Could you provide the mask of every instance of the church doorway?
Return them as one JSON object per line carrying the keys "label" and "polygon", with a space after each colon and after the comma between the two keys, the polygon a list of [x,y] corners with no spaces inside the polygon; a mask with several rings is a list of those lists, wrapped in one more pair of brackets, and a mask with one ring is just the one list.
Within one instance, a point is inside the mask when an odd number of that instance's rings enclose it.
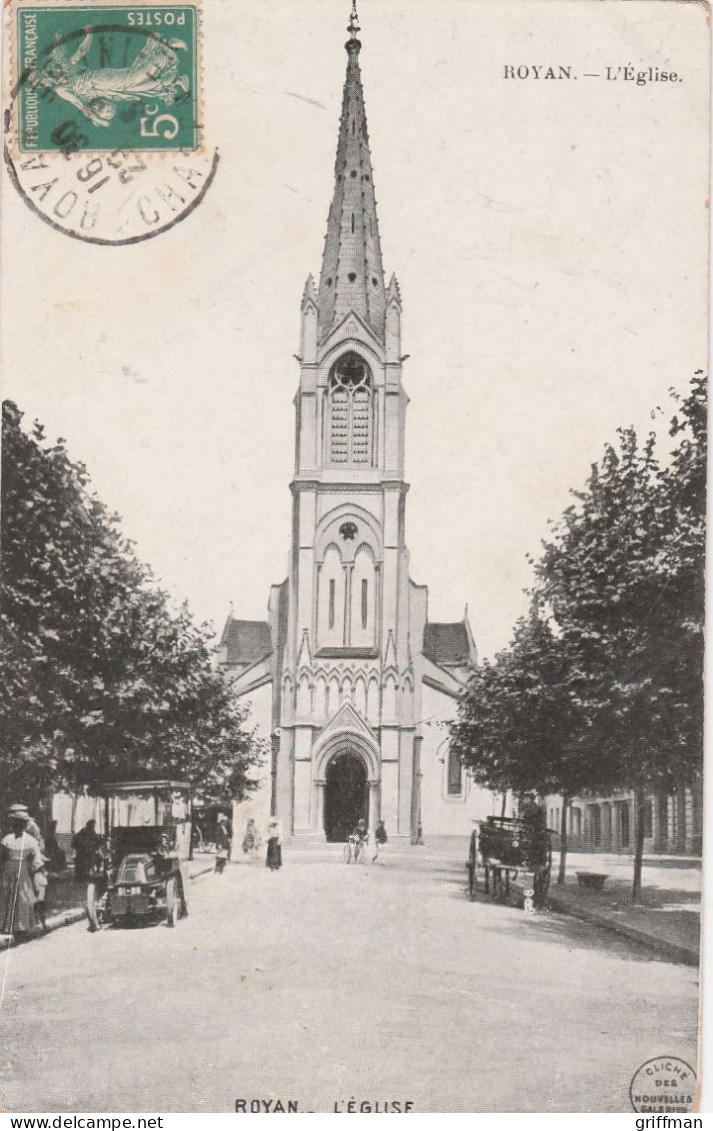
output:
{"label": "church doorway", "polygon": [[368,820],[368,785],[366,768],[360,757],[347,749],[335,755],[330,762],[326,774],[324,817],[326,840],[344,842],[352,832],[361,818]]}

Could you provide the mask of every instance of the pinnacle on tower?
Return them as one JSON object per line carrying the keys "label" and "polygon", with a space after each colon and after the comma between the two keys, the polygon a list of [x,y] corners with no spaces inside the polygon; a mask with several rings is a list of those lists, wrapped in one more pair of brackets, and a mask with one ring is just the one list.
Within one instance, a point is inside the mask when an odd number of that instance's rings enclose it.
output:
{"label": "pinnacle on tower", "polygon": [[386,299],[366,117],[358,56],[361,49],[357,11],[354,1],[348,28],[350,37],[345,45],[348,56],[335,168],[335,185],[329,214],[318,296],[318,327],[320,340],[324,340],[335,326],[353,309],[381,340],[384,336],[384,315]]}
{"label": "pinnacle on tower", "polygon": [[400,304],[401,302],[400,288],[395,273],[392,273],[388,288],[386,297],[388,302],[395,301]]}
{"label": "pinnacle on tower", "polygon": [[303,309],[307,303],[314,303],[316,306],[317,298],[317,294],[312,274],[310,274],[306,281],[301,304]]}

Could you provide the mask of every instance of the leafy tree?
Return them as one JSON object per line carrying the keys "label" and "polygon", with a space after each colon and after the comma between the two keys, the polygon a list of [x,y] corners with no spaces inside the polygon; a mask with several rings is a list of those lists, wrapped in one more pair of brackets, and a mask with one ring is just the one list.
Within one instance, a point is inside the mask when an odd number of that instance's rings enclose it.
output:
{"label": "leafy tree", "polygon": [[120,532],[118,521],[90,491],[86,468],[69,460],[63,440],[49,445],[39,424],[27,436],[15,405],[3,405],[2,500],[2,614],[0,620],[0,694],[3,700],[3,741],[0,759],[0,790],[37,801],[50,789],[94,787],[110,778],[169,775],[193,781],[205,801],[241,797],[250,786],[248,771],[265,753],[247,727],[247,710],[212,663],[211,629],[194,624],[185,606],[176,613]]}
{"label": "leafy tree", "polygon": [[669,431],[679,440],[666,470],[659,466],[653,433],[641,445],[633,429],[621,429],[617,446],[608,445],[600,465],[594,465],[586,487],[556,525],[536,570],[540,591],[549,604],[562,634],[579,656],[586,686],[582,719],[605,766],[609,788],[634,789],[637,809],[633,898],[640,896],[646,797],[651,790],[670,790],[699,773],[702,753],[702,574],[704,555],[705,445],[705,384],[698,374]]}
{"label": "leafy tree", "polygon": [[682,783],[693,783],[701,773],[703,733],[703,581],[705,557],[706,427],[706,380],[698,372],[686,397],[674,396],[678,408],[668,431],[676,444],[661,467],[653,433],[641,444],[633,429],[620,429],[616,445],[608,445],[582,491],[572,492],[575,501],[555,524],[535,569],[536,585],[530,617],[518,623],[511,646],[478,669],[469,683],[452,730],[452,742],[478,783],[498,791],[562,793],[560,881],[564,879],[567,803],[578,792],[634,789],[637,809],[633,898],[640,894],[644,833],[644,806],[651,790],[671,791]]}
{"label": "leafy tree", "polygon": [[534,598],[528,617],[518,621],[511,644],[490,662],[485,661],[473,675],[460,702],[457,718],[451,726],[451,743],[479,785],[501,792],[512,790],[520,797],[561,792],[564,796],[561,830],[560,882],[564,882],[567,846],[566,813],[570,797],[587,788],[594,788],[607,779],[602,760],[592,757],[591,736],[584,725],[587,686],[580,659],[568,639],[554,632],[551,622],[545,617],[540,600]]}

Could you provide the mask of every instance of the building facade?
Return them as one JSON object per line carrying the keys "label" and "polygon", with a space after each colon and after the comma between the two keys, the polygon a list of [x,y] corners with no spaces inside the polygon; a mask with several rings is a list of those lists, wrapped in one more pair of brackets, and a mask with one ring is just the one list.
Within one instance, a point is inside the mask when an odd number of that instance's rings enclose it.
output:
{"label": "building facade", "polygon": [[[568,846],[572,851],[593,852],[611,852],[625,855],[634,854],[637,812],[635,796],[632,791],[619,791],[608,796],[592,795],[573,798],[568,808],[567,821]],[[673,793],[655,792],[646,798],[644,810],[644,850],[645,854],[700,856],[702,851],[703,819],[702,785],[700,781],[692,785],[682,783]],[[561,826],[562,797],[550,795],[546,800],[547,821],[550,828],[559,833]]]}
{"label": "building facade", "polygon": [[492,796],[472,786],[449,750],[445,724],[455,713],[457,699],[476,661],[476,649],[467,614],[457,623],[429,622],[427,588],[410,580],[406,532],[405,432],[408,398],[402,382],[401,296],[395,275],[385,282],[359,61],[361,46],[354,14],[351,21],[333,191],[319,283],[309,276],[302,296],[292,522],[292,541],[288,578],[271,590],[265,623],[228,618],[222,638],[221,665],[235,679],[238,693],[251,698],[254,717],[272,744],[272,760],[257,797],[247,804],[243,815],[278,816],[286,833],[308,833],[343,840],[363,815],[372,827],[381,817],[390,835],[417,838],[420,826],[428,836],[468,833],[472,819],[492,811]]}

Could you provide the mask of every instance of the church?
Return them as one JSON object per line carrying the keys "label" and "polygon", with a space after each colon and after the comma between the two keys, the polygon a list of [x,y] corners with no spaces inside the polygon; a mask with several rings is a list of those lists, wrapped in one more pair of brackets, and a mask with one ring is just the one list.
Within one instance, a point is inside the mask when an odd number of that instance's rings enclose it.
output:
{"label": "church", "polygon": [[356,11],[353,6],[346,46],[347,63],[332,196],[319,283],[309,275],[301,301],[295,468],[292,491],[292,536],[288,578],[271,588],[266,622],[227,618],[218,660],[241,696],[248,697],[259,732],[271,742],[271,758],[256,794],[237,808],[238,827],[251,815],[264,825],[271,815],[280,819],[284,834],[343,841],[363,816],[372,830],[381,818],[391,839],[468,834],[474,820],[492,812],[493,796],[475,787],[449,749],[447,723],[456,713],[458,697],[478,659],[466,608],[462,621],[445,623],[429,621],[427,588],[411,580],[406,535],[405,433],[408,398],[402,382],[401,297],[395,274],[385,282],[359,59],[361,47]]}

